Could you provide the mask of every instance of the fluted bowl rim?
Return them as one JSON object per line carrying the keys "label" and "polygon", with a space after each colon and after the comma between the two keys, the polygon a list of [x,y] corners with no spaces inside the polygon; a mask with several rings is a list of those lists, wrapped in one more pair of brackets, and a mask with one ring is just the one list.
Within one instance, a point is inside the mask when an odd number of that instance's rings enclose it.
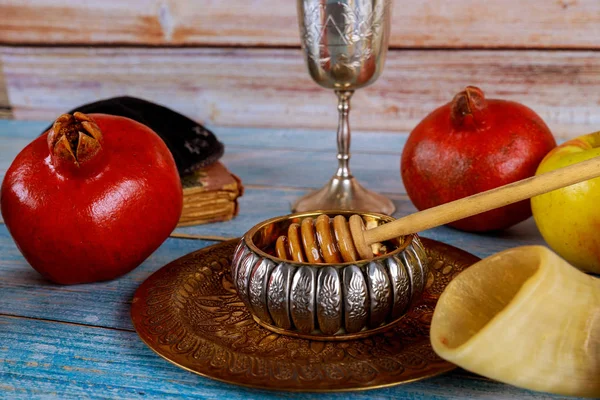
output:
{"label": "fluted bowl rim", "polygon": [[384,214],[373,212],[369,212],[349,210],[340,210],[331,209],[327,210],[319,210],[293,213],[282,216],[275,217],[261,222],[252,227],[242,238],[250,250],[261,257],[269,259],[274,262],[279,263],[283,262],[291,265],[306,266],[310,266],[318,268],[332,267],[341,268],[352,265],[361,266],[376,261],[391,257],[404,251],[414,240],[417,234],[410,234],[402,237],[402,242],[396,249],[371,259],[361,259],[356,261],[332,263],[318,263],[304,262],[281,259],[266,252],[259,248],[254,242],[254,236],[262,229],[267,226],[297,218],[301,219],[309,217],[317,217],[323,213],[329,216],[342,215],[348,217],[355,214],[374,218],[387,223],[394,221],[394,217]]}

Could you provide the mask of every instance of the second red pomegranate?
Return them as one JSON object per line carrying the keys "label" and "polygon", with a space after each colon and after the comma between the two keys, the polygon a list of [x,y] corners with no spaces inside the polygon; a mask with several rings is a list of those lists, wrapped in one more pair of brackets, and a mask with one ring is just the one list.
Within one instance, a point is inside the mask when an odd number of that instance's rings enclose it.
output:
{"label": "second red pomegranate", "polygon": [[[419,123],[410,134],[402,154],[401,163],[401,175],[409,197],[419,211],[533,176],[540,161],[556,144],[554,137],[545,123],[534,111],[517,102],[495,99],[487,99],[479,88],[470,86],[456,95],[451,102],[435,110]],[[505,229],[532,216],[530,204],[527,200],[451,223],[452,227],[466,231],[481,232]]]}

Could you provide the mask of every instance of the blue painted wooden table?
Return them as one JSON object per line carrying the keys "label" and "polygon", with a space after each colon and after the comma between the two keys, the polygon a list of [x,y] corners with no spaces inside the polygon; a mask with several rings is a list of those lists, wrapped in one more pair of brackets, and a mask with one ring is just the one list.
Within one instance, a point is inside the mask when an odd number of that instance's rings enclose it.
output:
{"label": "blue painted wooden table", "polygon": [[[233,221],[177,229],[176,233],[210,237],[214,240],[170,238],[138,268],[117,280],[87,285],[59,286],[46,281],[25,262],[4,226],[0,224],[0,398],[161,398],[253,399],[258,398],[340,399],[351,397],[347,394],[298,394],[253,390],[213,381],[180,369],[164,360],[143,344],[134,331],[129,315],[131,300],[136,289],[147,277],[167,263],[188,253],[214,243],[215,236],[221,239],[239,237],[255,224],[268,218],[289,213],[291,202],[308,190],[323,185],[336,168],[334,131],[304,131],[258,130],[211,127],[227,147],[222,161],[244,181],[246,191],[240,202],[240,214]],[[416,211],[406,195],[400,178],[399,161],[406,135],[370,132],[353,134],[351,167],[358,179],[369,188],[385,193],[393,199],[397,207],[396,217]],[[401,386],[351,394],[352,398],[377,399],[401,398],[420,399],[513,398],[537,399],[558,398],[546,394],[530,392],[492,381],[458,369],[446,375]],[[483,257],[510,247],[528,244],[544,244],[531,218],[500,235],[480,235],[463,233],[442,227],[423,232],[423,236],[442,241]],[[4,174],[16,154],[45,127],[47,122],[0,121],[0,178]]]}

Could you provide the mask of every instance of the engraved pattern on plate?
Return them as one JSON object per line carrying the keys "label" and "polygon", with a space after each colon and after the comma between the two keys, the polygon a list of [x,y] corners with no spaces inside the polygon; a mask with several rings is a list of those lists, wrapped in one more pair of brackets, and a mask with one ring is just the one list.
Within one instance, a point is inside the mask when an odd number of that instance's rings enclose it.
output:
{"label": "engraved pattern on plate", "polygon": [[389,278],[386,273],[385,268],[381,265],[379,261],[373,261],[368,264],[367,280],[371,295],[370,313],[369,322],[369,327],[374,328],[378,327],[386,320],[391,308],[391,303],[392,291]]}
{"label": "engraved pattern on plate", "polygon": [[270,273],[274,267],[274,262],[264,257],[260,262],[256,263],[250,277],[249,288],[249,298],[252,309],[258,317],[268,323],[273,323],[267,309],[267,284]]}
{"label": "engraved pattern on plate", "polygon": [[368,300],[368,290],[366,281],[361,269],[354,265],[344,267],[343,274],[343,279],[344,283],[343,287],[344,297],[344,318],[345,328],[348,333],[354,333],[359,331],[367,325],[369,301]]}
{"label": "engraved pattern on plate", "polygon": [[402,262],[395,256],[393,257],[389,257],[386,261],[390,279],[393,294],[392,319],[395,319],[403,315],[412,298],[412,289],[409,276]]}
{"label": "engraved pattern on plate", "polygon": [[[440,359],[430,346],[429,327],[436,301],[452,277],[480,259],[474,256],[445,244],[423,239],[429,257],[440,263],[440,268],[432,268],[433,283],[426,289],[427,296],[423,298],[424,303],[412,310],[388,331],[364,339],[347,341],[315,341],[280,335],[256,325],[232,286],[228,263],[237,243],[231,242],[220,243],[187,255],[154,273],[138,287],[133,300],[131,314],[136,331],[148,346],[174,364],[196,373],[223,381],[266,389],[301,391],[334,391],[355,389],[362,390],[412,381],[450,370],[455,366]],[[189,293],[188,285],[193,285],[193,296],[174,301],[179,292]],[[344,271],[344,288],[351,275]]]}
{"label": "engraved pattern on plate", "polygon": [[309,333],[315,330],[315,297],[316,275],[313,269],[307,266],[302,266],[296,270],[292,282],[290,298],[291,307],[291,315],[293,323],[298,330],[305,333]]}
{"label": "engraved pattern on plate", "polygon": [[326,334],[334,334],[340,330],[342,326],[342,294],[340,277],[336,268],[330,267],[325,267],[319,271],[317,283],[317,317],[320,330]]}
{"label": "engraved pattern on plate", "polygon": [[269,313],[276,326],[285,329],[292,329],[292,322],[290,312],[290,287],[294,269],[291,265],[285,263],[281,263],[274,268],[269,279],[267,291],[267,304]]}
{"label": "engraved pattern on plate", "polygon": [[253,267],[258,259],[257,256],[250,252],[241,260],[240,266],[237,272],[237,277],[234,281],[238,294],[240,298],[249,309],[250,305],[248,293],[248,284],[251,272]]}

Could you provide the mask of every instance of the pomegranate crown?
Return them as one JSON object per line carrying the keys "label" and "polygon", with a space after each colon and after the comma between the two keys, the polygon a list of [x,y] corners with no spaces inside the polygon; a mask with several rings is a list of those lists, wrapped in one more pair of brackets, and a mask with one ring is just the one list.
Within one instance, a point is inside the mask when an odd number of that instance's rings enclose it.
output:
{"label": "pomegranate crown", "polygon": [[76,111],[73,115],[69,114],[64,114],[56,119],[48,135],[48,142],[49,150],[52,156],[62,161],[67,161],[77,166],[77,167],[96,156],[102,147],[103,134],[97,124],[87,115]]}
{"label": "pomegranate crown", "polygon": [[488,106],[483,91],[477,87],[473,86],[467,86],[464,90],[458,93],[453,99],[451,103],[451,115],[453,122],[457,125],[472,124],[477,116],[479,114]]}

